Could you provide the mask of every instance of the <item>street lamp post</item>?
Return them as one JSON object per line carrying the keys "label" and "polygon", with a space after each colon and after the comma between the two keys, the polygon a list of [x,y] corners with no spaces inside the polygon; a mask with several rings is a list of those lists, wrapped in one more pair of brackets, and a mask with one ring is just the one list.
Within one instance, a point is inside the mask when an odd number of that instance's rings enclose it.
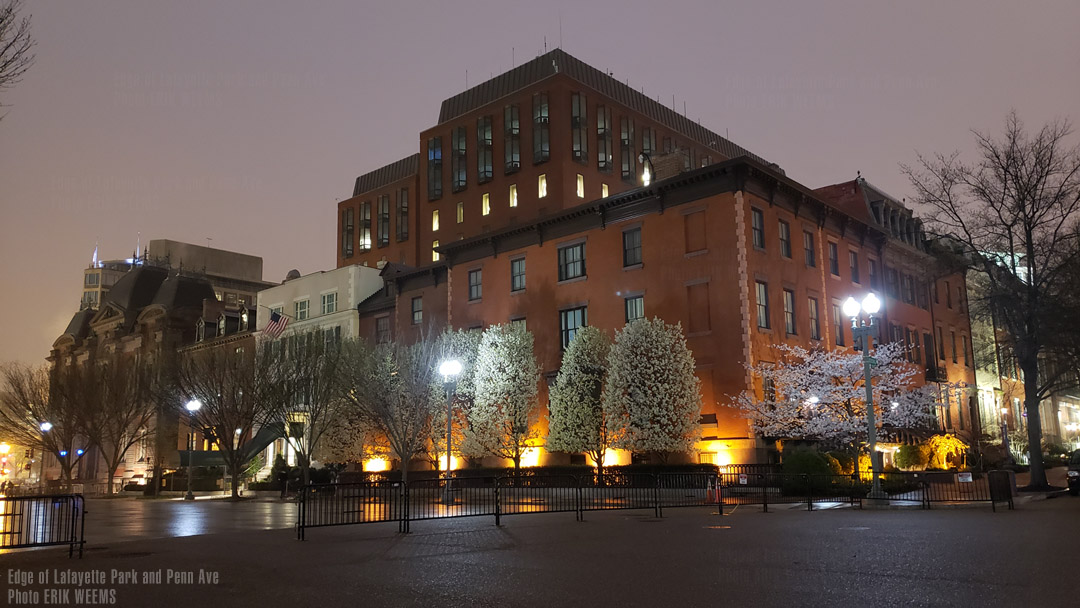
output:
{"label": "street lamp post", "polygon": [[53,427],[52,422],[44,421],[39,424],[39,429],[43,435],[42,440],[42,447],[40,456],[39,475],[38,484],[43,495],[45,492],[44,466],[45,460],[45,455],[44,434],[49,432]]}
{"label": "street lamp post", "polygon": [[186,478],[187,491],[184,500],[189,500],[193,501],[195,498],[192,492],[191,485],[191,480],[193,468],[192,463],[194,444],[193,423],[195,414],[201,409],[202,403],[196,399],[192,399],[185,404],[185,408],[189,413],[188,465]]}
{"label": "street lamp post", "polygon": [[447,419],[446,442],[446,475],[444,487],[444,504],[453,504],[454,500],[451,491],[451,477],[450,473],[451,465],[452,429],[452,409],[457,377],[462,367],[459,361],[452,359],[441,362],[439,372],[443,377],[447,393]]}
{"label": "street lamp post", "polygon": [[1001,414],[1002,442],[1005,453],[1005,464],[1015,464],[1011,451],[1008,434],[1007,415],[1009,410],[1005,407],[1001,407]]}
{"label": "street lamp post", "polygon": [[[876,327],[874,316],[880,309],[880,300],[871,292],[863,300],[862,305],[851,296],[843,304],[843,313],[851,318],[852,326],[853,342],[861,348],[864,367],[864,377],[867,424],[867,440],[872,472],[872,487],[866,498],[873,500],[887,500],[888,496],[882,489],[880,479],[880,462],[876,453],[876,424],[873,400],[871,369],[877,365],[877,361],[870,353],[873,343],[873,333]],[[861,312],[865,312],[867,316],[866,321],[860,317]]]}

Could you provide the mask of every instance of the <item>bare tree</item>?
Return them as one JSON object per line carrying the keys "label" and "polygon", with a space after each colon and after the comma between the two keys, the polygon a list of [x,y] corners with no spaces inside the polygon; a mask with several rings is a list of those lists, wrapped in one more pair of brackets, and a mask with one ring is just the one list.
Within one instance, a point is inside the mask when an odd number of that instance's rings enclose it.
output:
{"label": "bare tree", "polygon": [[1067,121],[1052,122],[1031,135],[1014,112],[1007,117],[1004,134],[999,138],[975,131],[978,159],[973,165],[962,162],[958,153],[927,158],[920,155],[916,167],[902,167],[916,191],[916,201],[929,210],[932,228],[957,246],[967,267],[982,274],[984,292],[970,304],[972,313],[992,318],[1005,347],[1013,356],[1023,374],[1029,443],[1031,448],[1031,489],[1048,488],[1040,450],[1042,429],[1039,403],[1072,379],[1065,366],[1053,365],[1064,345],[1076,339],[1072,319],[1063,318],[1064,304],[1070,300],[1068,271],[1080,262],[1077,244],[1077,222],[1080,217],[1080,150],[1065,143],[1072,132]]}
{"label": "bare tree", "polygon": [[21,0],[7,0],[0,8],[0,91],[7,89],[18,83],[34,62],[35,56],[32,51],[35,42],[30,34],[30,26],[31,20],[30,16],[20,17]]}
{"label": "bare tree", "polygon": [[31,446],[40,446],[42,451],[52,454],[60,464],[62,479],[65,487],[70,487],[73,469],[83,457],[86,439],[81,428],[77,402],[64,398],[63,392],[55,389],[53,377],[47,367],[30,367],[12,364],[1,371],[5,386],[0,396],[0,429],[16,443]]}
{"label": "bare tree", "polygon": [[159,379],[152,361],[144,357],[118,356],[106,360],[78,365],[57,367],[54,371],[54,386],[63,399],[74,405],[80,430],[94,447],[100,450],[106,466],[108,479],[107,490],[111,496],[116,470],[124,460],[128,450],[151,432],[157,409],[154,383]]}
{"label": "bare tree", "polygon": [[407,482],[408,468],[411,459],[424,453],[431,431],[432,409],[437,407],[432,389],[438,358],[433,340],[422,338],[412,346],[394,343],[380,344],[373,347],[362,341],[349,341],[343,344],[345,359],[341,376],[341,393],[355,411],[372,427],[385,437],[393,456],[399,459],[402,480]]}
{"label": "bare tree", "polygon": [[345,417],[346,401],[341,398],[337,381],[342,361],[341,342],[326,339],[324,332],[316,331],[291,335],[270,348],[265,346],[267,367],[274,373],[260,373],[257,379],[272,420],[283,428],[287,439],[295,449],[304,485],[309,484],[312,459],[325,435]]}
{"label": "bare tree", "polygon": [[[226,345],[184,352],[177,357],[172,376],[176,392],[183,396],[181,400],[197,400],[202,404],[191,420],[194,428],[202,430],[215,442],[229,472],[235,480],[240,479],[248,463],[254,455],[247,451],[241,438],[253,436],[256,431],[271,421],[270,411],[257,378],[275,373],[276,354],[272,353],[268,343],[262,343],[252,353]],[[234,483],[232,489],[233,498],[238,497],[238,484]]]}

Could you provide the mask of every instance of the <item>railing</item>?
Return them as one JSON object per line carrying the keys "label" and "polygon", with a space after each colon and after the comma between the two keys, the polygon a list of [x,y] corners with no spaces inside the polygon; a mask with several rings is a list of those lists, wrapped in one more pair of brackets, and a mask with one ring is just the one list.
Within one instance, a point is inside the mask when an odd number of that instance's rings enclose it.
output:
{"label": "railing", "polygon": [[395,482],[366,482],[341,484],[314,484],[303,487],[299,497],[299,515],[298,538],[303,541],[306,528],[377,522],[403,521],[405,500],[402,484]]}
{"label": "railing", "polygon": [[706,506],[720,504],[716,475],[708,473],[652,474],[615,473],[601,476],[545,475],[455,478],[448,483],[443,479],[426,479],[403,482],[364,482],[341,484],[323,484],[304,486],[299,495],[298,539],[304,540],[306,528],[339,525],[397,521],[401,532],[410,532],[410,521],[419,520],[477,516],[494,516],[498,526],[503,516],[527,513],[574,512],[578,520],[583,520],[585,511],[617,509],[651,509],[660,518],[664,507]]}
{"label": "railing", "polygon": [[83,553],[86,511],[83,496],[78,494],[47,495],[0,497],[0,548],[9,549],[64,545],[69,545],[69,557],[73,556],[75,547],[78,546],[80,558]]}
{"label": "railing", "polygon": [[[722,506],[761,505],[766,512],[769,504],[790,504],[806,503],[808,511],[821,504],[861,506],[872,486],[869,474],[853,475],[816,475],[771,473],[723,473],[718,477]],[[1007,503],[1009,510],[1013,508],[1011,487],[1007,471],[993,471],[987,474],[947,472],[882,473],[879,480],[890,504],[916,506],[926,509],[933,508],[931,504],[989,502],[994,510],[999,502]]]}
{"label": "railing", "polygon": [[[779,473],[772,469],[760,469],[767,472],[677,473],[614,473],[601,475],[532,475],[441,479],[423,479],[406,482],[377,481],[303,486],[299,494],[298,538],[303,540],[305,528],[396,521],[400,532],[409,532],[411,521],[460,517],[493,516],[498,526],[503,516],[527,513],[574,512],[580,522],[586,511],[625,509],[652,509],[656,517],[663,517],[663,508],[716,506],[761,505],[766,512],[770,504],[805,504],[807,509],[862,505],[871,485],[868,475],[816,475]],[[991,502],[995,510],[999,501],[1013,508],[1008,472],[996,471],[986,475],[974,473],[882,473],[880,482],[891,504],[908,504],[928,509],[935,503]]]}

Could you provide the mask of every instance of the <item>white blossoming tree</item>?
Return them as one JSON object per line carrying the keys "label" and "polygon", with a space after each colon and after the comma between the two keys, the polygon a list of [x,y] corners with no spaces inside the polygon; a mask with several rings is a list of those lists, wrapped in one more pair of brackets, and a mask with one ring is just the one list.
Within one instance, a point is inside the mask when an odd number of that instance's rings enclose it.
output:
{"label": "white blossoming tree", "polygon": [[538,414],[537,396],[540,373],[533,350],[533,336],[521,324],[494,325],[484,331],[477,353],[475,374],[473,378],[474,402],[466,413],[467,423],[461,453],[472,456],[491,455],[512,460],[517,473],[523,453],[538,436],[536,425]]}
{"label": "white blossoming tree", "polygon": [[608,427],[602,404],[602,395],[611,340],[603,331],[595,327],[585,327],[578,331],[564,353],[561,367],[554,386],[550,389],[549,418],[549,429],[545,444],[548,451],[581,452],[587,453],[597,464],[598,473],[602,475],[606,449],[611,448],[612,435]]}
{"label": "white blossoming tree", "polygon": [[[459,452],[464,439],[463,428],[466,424],[464,413],[470,410],[474,402],[474,379],[477,355],[482,333],[476,330],[446,329],[436,340],[437,366],[447,360],[457,360],[461,365],[461,371],[454,380],[454,406],[452,430],[452,451]],[[434,405],[431,416],[430,433],[426,454],[426,458],[436,470],[441,470],[444,462],[449,462],[446,458],[446,419],[447,415],[446,400],[446,381],[440,373],[433,376],[432,392]]]}
{"label": "white blossoming tree", "polygon": [[603,411],[614,437],[613,444],[617,447],[639,453],[652,452],[664,463],[671,453],[691,452],[699,434],[701,405],[700,382],[694,373],[695,361],[686,344],[681,325],[670,325],[658,318],[636,320],[617,332],[608,357],[607,381],[603,393]]}
{"label": "white blossoming tree", "polygon": [[[761,396],[749,389],[734,399],[734,405],[750,419],[755,431],[767,437],[813,439],[845,445],[866,439],[866,414],[864,368],[861,354],[838,350],[808,350],[798,346],[774,345],[777,362],[762,362],[748,368],[753,376],[761,381]],[[878,345],[873,354],[878,363],[871,372],[875,412],[880,425],[901,428],[924,428],[933,424],[935,409],[940,406],[937,389],[932,386],[915,387],[920,370],[904,359],[904,346],[898,342]],[[959,391],[963,387],[948,385],[948,391]]]}

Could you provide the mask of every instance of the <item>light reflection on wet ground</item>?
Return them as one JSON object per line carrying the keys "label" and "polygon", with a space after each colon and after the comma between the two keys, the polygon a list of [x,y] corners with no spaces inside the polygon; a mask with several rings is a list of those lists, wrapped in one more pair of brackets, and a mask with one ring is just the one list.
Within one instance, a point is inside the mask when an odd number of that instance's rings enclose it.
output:
{"label": "light reflection on wet ground", "polygon": [[190,536],[244,530],[262,530],[294,527],[296,522],[296,507],[295,503],[212,500],[187,501],[167,499],[92,499],[87,501],[86,538],[88,545],[137,539]]}

